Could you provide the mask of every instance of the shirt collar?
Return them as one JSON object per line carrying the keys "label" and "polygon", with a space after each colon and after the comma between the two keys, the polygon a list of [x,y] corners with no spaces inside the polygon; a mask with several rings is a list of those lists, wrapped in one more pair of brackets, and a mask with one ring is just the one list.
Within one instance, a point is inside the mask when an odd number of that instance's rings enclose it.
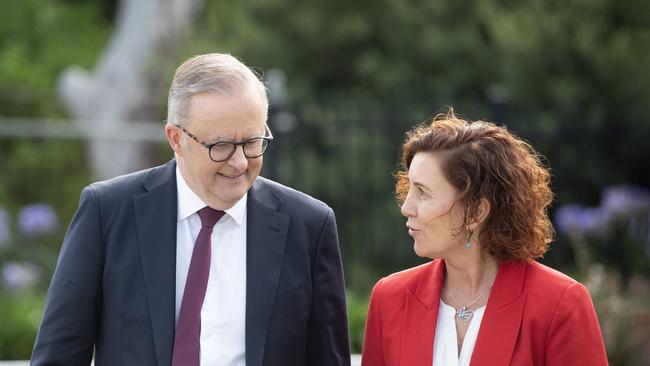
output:
{"label": "shirt collar", "polygon": [[[178,166],[176,168],[176,177],[178,197],[178,202],[177,221],[179,222],[187,218],[202,208],[207,206],[190,188],[180,173]],[[241,226],[245,218],[247,201],[247,193],[230,208],[223,211],[232,218],[237,225]]]}

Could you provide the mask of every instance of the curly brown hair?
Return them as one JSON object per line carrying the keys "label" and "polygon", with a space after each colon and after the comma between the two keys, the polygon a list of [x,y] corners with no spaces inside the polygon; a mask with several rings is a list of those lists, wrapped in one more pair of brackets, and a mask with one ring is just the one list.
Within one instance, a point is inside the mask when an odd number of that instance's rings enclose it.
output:
{"label": "curly brown hair", "polygon": [[409,191],[408,170],[415,154],[419,152],[432,152],[442,159],[441,168],[446,178],[460,193],[456,202],[461,204],[464,210],[464,220],[460,230],[476,220],[481,199],[486,199],[490,205],[490,211],[481,226],[479,241],[484,252],[501,261],[517,261],[541,257],[547,251],[555,232],[548,216],[548,208],[553,199],[550,183],[550,172],[541,162],[542,157],[529,144],[506,129],[489,122],[481,121],[470,122],[457,117],[451,107],[448,112],[435,116],[430,122],[416,127],[407,134],[402,149],[402,166],[396,174],[396,194],[399,204],[403,203]]}

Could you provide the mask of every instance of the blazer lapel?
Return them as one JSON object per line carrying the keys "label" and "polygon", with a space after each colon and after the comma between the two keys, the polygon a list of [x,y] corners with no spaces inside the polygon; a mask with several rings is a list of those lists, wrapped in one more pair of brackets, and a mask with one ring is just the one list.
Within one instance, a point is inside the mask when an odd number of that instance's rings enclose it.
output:
{"label": "blazer lapel", "polygon": [[247,366],[261,366],[263,361],[264,349],[277,287],[279,280],[287,238],[290,219],[288,215],[277,212],[282,202],[266,185],[262,178],[258,178],[249,191],[247,211],[247,255],[246,303],[245,356]]}
{"label": "blazer lapel", "polygon": [[157,359],[159,365],[167,365],[171,363],[175,322],[175,283],[176,251],[177,191],[175,175],[176,162],[172,161],[161,167],[154,168],[142,182],[146,192],[133,197],[134,215],[147,295]]}
{"label": "blazer lapel", "polygon": [[493,286],[492,292],[488,300],[471,361],[471,365],[490,365],[497,366],[510,364],[520,329],[526,297],[526,293],[523,288],[526,268],[526,262],[505,262],[500,264],[499,270]]}
{"label": "blazer lapel", "polygon": [[433,348],[438,315],[440,294],[445,267],[443,260],[434,260],[420,278],[415,288],[407,290],[405,304],[405,314],[399,365],[408,366],[431,366],[433,361]]}

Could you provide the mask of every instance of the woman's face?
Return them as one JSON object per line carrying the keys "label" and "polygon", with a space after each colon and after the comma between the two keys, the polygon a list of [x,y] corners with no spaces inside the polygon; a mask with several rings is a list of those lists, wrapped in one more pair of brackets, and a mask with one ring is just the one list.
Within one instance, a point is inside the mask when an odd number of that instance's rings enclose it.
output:
{"label": "woman's face", "polygon": [[401,208],[401,212],[408,219],[406,224],[409,234],[414,240],[414,250],[418,256],[430,258],[447,258],[455,252],[462,250],[466,239],[465,230],[460,231],[460,235],[454,235],[459,233],[459,228],[463,222],[463,211],[460,203],[454,204],[459,193],[445,178],[440,167],[440,157],[434,153],[420,152],[415,154],[408,171],[409,189],[406,199]]}

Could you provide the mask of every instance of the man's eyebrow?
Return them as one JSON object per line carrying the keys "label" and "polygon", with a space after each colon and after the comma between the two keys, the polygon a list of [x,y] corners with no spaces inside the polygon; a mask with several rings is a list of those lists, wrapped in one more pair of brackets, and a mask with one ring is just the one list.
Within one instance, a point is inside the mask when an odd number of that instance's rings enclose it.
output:
{"label": "man's eyebrow", "polygon": [[219,137],[206,141],[206,143],[210,145],[222,142],[226,142],[239,143],[245,142],[251,139],[256,138],[264,137],[264,134],[258,134],[260,133],[253,135],[237,141],[225,138]]}

